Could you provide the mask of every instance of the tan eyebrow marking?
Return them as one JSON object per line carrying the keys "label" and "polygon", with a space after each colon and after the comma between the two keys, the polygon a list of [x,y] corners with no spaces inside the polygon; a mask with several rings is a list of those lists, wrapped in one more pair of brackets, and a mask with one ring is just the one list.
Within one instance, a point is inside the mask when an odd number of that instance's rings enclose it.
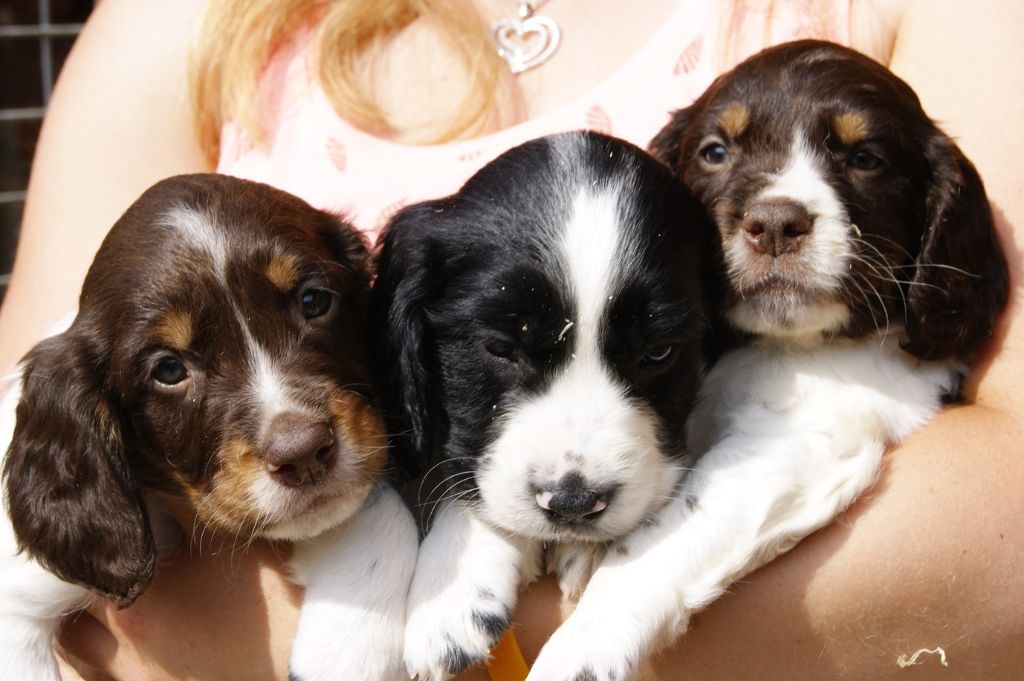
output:
{"label": "tan eyebrow marking", "polygon": [[275,254],[271,259],[266,268],[266,275],[276,288],[285,293],[290,292],[298,282],[299,278],[299,269],[296,260],[292,257],[285,255]]}
{"label": "tan eyebrow marking", "polygon": [[179,350],[189,349],[193,339],[194,325],[190,314],[183,310],[173,310],[164,316],[156,328],[155,335],[161,342],[170,347]]}
{"label": "tan eyebrow marking", "polygon": [[718,124],[720,129],[727,135],[732,138],[738,137],[745,131],[750,119],[750,112],[747,107],[737,104],[731,104],[722,111],[718,118]]}
{"label": "tan eyebrow marking", "polygon": [[845,112],[836,114],[833,118],[833,122],[836,134],[844,145],[851,146],[859,142],[867,137],[869,132],[868,121],[865,115],[859,112]]}

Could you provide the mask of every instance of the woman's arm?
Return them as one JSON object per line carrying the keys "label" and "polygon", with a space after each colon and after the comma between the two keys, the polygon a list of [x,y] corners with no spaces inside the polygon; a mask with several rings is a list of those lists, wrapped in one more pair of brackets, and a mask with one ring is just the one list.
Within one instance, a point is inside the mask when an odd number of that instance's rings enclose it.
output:
{"label": "woman's arm", "polygon": [[289,581],[285,563],[288,553],[267,542],[259,542],[233,553],[229,547],[233,537],[220,537],[211,541],[209,535],[201,550],[197,545],[161,564],[158,576],[132,607],[120,611],[111,603],[103,601],[67,622],[61,641],[64,648],[87,666],[120,681],[168,681],[184,679],[235,681],[287,679],[287,659],[297,622],[301,591]]}
{"label": "woman's arm", "polygon": [[98,5],[66,61],[45,118],[32,169],[17,255],[8,292],[0,310],[0,372],[14,365],[26,351],[76,306],[80,284],[101,240],[120,214],[149,184],[168,175],[206,170],[193,130],[185,85],[188,45],[203,4],[202,0],[105,0]]}

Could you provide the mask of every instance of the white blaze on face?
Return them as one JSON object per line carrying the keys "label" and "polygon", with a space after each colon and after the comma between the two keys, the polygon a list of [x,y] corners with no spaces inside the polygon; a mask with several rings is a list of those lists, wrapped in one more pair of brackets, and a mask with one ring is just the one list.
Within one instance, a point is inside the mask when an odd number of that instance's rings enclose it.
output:
{"label": "white blaze on face", "polygon": [[[258,430],[258,442],[265,442],[267,431],[276,416],[286,413],[303,413],[309,411],[290,396],[285,376],[275,358],[256,339],[250,326],[250,320],[245,317],[236,303],[234,308],[243,335],[248,362],[250,400],[257,406]],[[283,518],[291,516],[297,509],[304,507],[313,493],[307,488],[289,488],[279,483],[267,470],[250,485],[249,495],[262,516],[268,518]],[[272,529],[268,536],[277,536]],[[308,521],[299,518],[300,524]]]}
{"label": "white blaze on face", "polygon": [[[791,145],[789,159],[782,171],[771,177],[767,185],[754,200],[783,199],[803,205],[812,221],[811,230],[804,239],[798,254],[791,256],[800,258],[802,277],[799,283],[814,295],[784,310],[767,310],[759,299],[741,299],[728,313],[730,320],[738,327],[750,332],[771,336],[802,336],[818,334],[840,328],[848,321],[850,311],[846,304],[833,297],[839,290],[853,252],[849,217],[838,195],[828,182],[821,165],[824,161],[806,142],[802,133],[797,132]],[[749,260],[755,256],[739,232],[725,250],[730,269],[741,271]]]}
{"label": "white blaze on face", "polygon": [[633,528],[653,506],[669,494],[675,481],[668,461],[661,454],[657,440],[656,415],[648,408],[630,399],[605,363],[600,346],[601,325],[608,306],[618,291],[616,282],[623,265],[620,217],[618,206],[620,187],[594,192],[585,189],[576,196],[571,215],[561,235],[558,250],[576,312],[575,319],[567,319],[561,342],[573,344],[569,361],[544,392],[513,407],[501,420],[499,436],[483,455],[476,477],[482,504],[477,508],[490,522],[511,531],[538,538],[567,538],[548,521],[538,502],[539,485],[552,486],[568,473],[577,472],[593,487],[617,489],[608,506],[594,524],[595,534],[581,535],[596,539],[617,536]]}
{"label": "white blaze on face", "polygon": [[[307,408],[292,397],[281,362],[259,342],[253,332],[252,319],[245,315],[235,296],[227,277],[230,254],[223,227],[217,224],[215,215],[181,205],[170,210],[162,217],[162,223],[176,230],[199,256],[209,258],[213,272],[222,288],[240,330],[248,373],[247,394],[238,398],[256,405],[259,427],[256,441],[262,441],[270,424],[277,415],[288,412],[309,412]],[[313,536],[344,521],[359,507],[369,486],[369,481],[354,486],[349,478],[353,477],[352,462],[342,457],[323,480],[311,487],[290,488],[280,483],[268,471],[261,474],[248,485],[247,494],[252,503],[254,517],[263,523],[262,534],[267,537],[296,540]]]}
{"label": "white blaze on face", "polygon": [[250,369],[251,385],[257,404],[261,405],[261,422],[267,424],[278,414],[296,406],[288,397],[283,379],[274,361],[256,340],[251,330],[250,321],[243,313],[227,281],[227,266],[229,254],[222,227],[217,224],[215,216],[183,205],[172,209],[163,216],[163,223],[177,230],[192,248],[209,258],[243,335],[246,352]]}
{"label": "white blaze on face", "polygon": [[250,364],[252,368],[252,390],[261,409],[261,421],[266,427],[277,415],[287,412],[304,411],[289,395],[286,384],[280,371],[273,360],[253,337],[247,327],[245,333]]}
{"label": "white blaze on face", "polygon": [[243,336],[250,374],[250,389],[255,402],[260,408],[260,421],[264,428],[281,412],[299,409],[288,394],[285,381],[275,361],[256,339],[251,328],[251,320],[243,313],[227,280],[227,266],[229,254],[222,227],[217,224],[215,216],[184,206],[178,206],[164,215],[163,222],[178,231],[193,248],[210,259],[214,270],[228,300]]}
{"label": "white blaze on face", "polygon": [[181,234],[191,247],[210,258],[215,272],[242,332],[250,370],[251,390],[261,408],[260,420],[266,425],[278,414],[291,409],[296,409],[296,405],[288,396],[285,382],[274,360],[258,342],[252,332],[250,319],[243,313],[227,280],[228,248],[222,227],[217,224],[216,216],[184,206],[178,206],[165,214],[163,221]]}

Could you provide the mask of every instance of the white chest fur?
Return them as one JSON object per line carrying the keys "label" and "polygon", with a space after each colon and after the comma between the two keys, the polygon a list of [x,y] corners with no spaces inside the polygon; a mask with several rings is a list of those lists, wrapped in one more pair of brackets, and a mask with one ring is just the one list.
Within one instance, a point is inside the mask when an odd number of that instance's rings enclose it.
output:
{"label": "white chest fur", "polygon": [[690,421],[690,447],[693,452],[708,452],[724,439],[750,439],[761,442],[786,438],[827,438],[832,442],[829,452],[839,459],[863,443],[865,436],[890,441],[899,440],[930,419],[940,406],[941,397],[955,388],[956,370],[947,363],[922,362],[901,351],[895,338],[876,336],[860,341],[834,341],[821,347],[785,348],[766,343],[749,346],[726,355],[709,373]]}

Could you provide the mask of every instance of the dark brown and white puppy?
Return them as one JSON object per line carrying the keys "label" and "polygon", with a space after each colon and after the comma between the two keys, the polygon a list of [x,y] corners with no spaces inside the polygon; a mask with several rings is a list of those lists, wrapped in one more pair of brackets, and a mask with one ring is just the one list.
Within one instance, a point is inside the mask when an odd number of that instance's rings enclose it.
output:
{"label": "dark brown and white puppy", "polygon": [[691,106],[678,112],[650,144],[656,155],[676,170],[714,215],[726,259],[725,311],[733,326],[754,335],[856,337],[903,326],[903,348],[921,359],[969,358],[986,339],[1006,296],[1006,267],[992,227],[991,213],[980,177],[952,140],[928,118],[911,88],[876,62],[852,50],[816,41],[800,41],[767,51],[720,78]]}
{"label": "dark brown and white puppy", "polygon": [[[398,677],[405,591],[415,557],[415,528],[393,491],[376,485],[387,456],[386,439],[374,403],[365,330],[370,278],[368,253],[358,233],[343,222],[269,186],[218,175],[188,175],[162,181],[143,194],[111,229],[85,279],[77,315],[67,330],[38,344],[22,362],[16,419],[4,464],[5,506],[12,522],[2,534],[0,669],[2,678],[57,679],[50,648],[58,618],[98,594],[127,607],[151,583],[158,560],[153,511],[161,494],[181,500],[194,510],[197,525],[245,542],[256,536],[294,540],[318,537],[317,543],[297,546],[293,566],[314,605],[304,609],[291,663],[297,678],[331,678],[342,668],[346,679]],[[394,632],[330,611],[321,604],[326,594],[392,610]],[[360,560],[381,559],[384,565],[372,579],[359,567],[348,584],[323,573],[341,569],[352,545],[362,546]],[[329,644],[341,627],[381,657],[367,672],[364,660]]]}
{"label": "dark brown and white puppy", "polygon": [[958,388],[960,374],[984,344],[1007,297],[1007,272],[980,177],[954,143],[926,116],[911,88],[883,67],[857,52],[827,42],[801,41],[766,50],[719,78],[693,105],[676,113],[651,144],[657,155],[679,173],[714,216],[724,256],[719,308],[723,332],[740,335],[741,345],[723,355],[706,378],[689,425],[689,448],[700,457],[677,499],[658,515],[658,522],[621,540],[596,570],[575,611],[544,648],[529,677],[530,681],[620,681],[633,676],[648,653],[686,631],[691,615],[718,597],[732,582],[826,524],[874,481],[885,449],[928,421]]}

